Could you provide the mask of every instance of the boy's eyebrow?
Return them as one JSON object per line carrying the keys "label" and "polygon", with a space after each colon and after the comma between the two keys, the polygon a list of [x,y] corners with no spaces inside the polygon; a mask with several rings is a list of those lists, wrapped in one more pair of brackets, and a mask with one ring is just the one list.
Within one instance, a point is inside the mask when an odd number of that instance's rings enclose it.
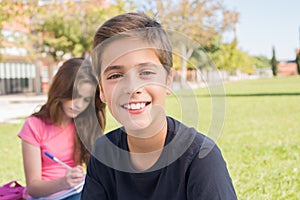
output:
{"label": "boy's eyebrow", "polygon": [[135,66],[138,67],[151,66],[156,67],[161,66],[159,64],[151,62],[147,62],[143,63],[139,63],[138,65]]}
{"label": "boy's eyebrow", "polygon": [[109,66],[104,70],[103,74],[105,74],[111,71],[120,69],[123,67],[118,65],[112,65],[114,66]]}
{"label": "boy's eyebrow", "polygon": [[[124,66],[118,65],[111,65],[113,66],[109,66],[104,70],[103,74],[105,74],[111,71],[116,70],[122,69]],[[143,63],[140,63],[134,66],[137,67],[152,66],[156,67],[161,65],[159,65],[159,64],[151,62],[147,62]]]}

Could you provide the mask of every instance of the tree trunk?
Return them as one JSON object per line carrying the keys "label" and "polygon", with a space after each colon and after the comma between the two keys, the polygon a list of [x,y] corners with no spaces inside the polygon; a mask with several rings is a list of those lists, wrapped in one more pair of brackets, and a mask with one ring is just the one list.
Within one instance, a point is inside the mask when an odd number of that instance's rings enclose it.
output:
{"label": "tree trunk", "polygon": [[181,62],[181,86],[182,88],[186,88],[186,84],[187,70],[187,63],[189,58],[190,58],[192,54],[194,49],[192,48],[188,49],[185,44],[182,43],[181,46],[181,57],[182,55]]}

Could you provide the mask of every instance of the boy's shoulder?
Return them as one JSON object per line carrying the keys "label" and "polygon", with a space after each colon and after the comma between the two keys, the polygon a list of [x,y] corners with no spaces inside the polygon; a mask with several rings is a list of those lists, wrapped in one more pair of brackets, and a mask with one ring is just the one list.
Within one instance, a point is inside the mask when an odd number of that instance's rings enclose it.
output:
{"label": "boy's shoulder", "polygon": [[166,140],[166,144],[164,150],[165,154],[161,156],[166,156],[166,159],[172,162],[180,158],[187,162],[191,162],[196,156],[204,155],[205,156],[213,149],[215,149],[215,144],[213,140],[201,133],[196,130],[195,128],[186,126],[181,122],[168,116],[168,134]]}
{"label": "boy's shoulder", "polygon": [[178,144],[180,146],[185,145],[183,146],[190,145],[197,145],[199,146],[206,145],[206,143],[210,145],[215,145],[214,141],[207,136],[201,133],[195,129],[196,128],[186,126],[186,125],[179,121],[171,117],[167,117],[168,123],[168,133],[171,137],[171,141],[174,140],[180,142],[180,145]]}

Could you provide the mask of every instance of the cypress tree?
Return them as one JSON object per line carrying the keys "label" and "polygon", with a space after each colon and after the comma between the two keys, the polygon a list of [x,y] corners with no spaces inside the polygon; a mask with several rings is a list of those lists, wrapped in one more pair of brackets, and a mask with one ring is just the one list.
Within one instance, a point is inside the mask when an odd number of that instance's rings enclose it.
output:
{"label": "cypress tree", "polygon": [[277,76],[278,71],[278,67],[277,64],[278,64],[275,53],[275,49],[273,46],[272,51],[272,55],[271,64],[272,68],[273,76]]}
{"label": "cypress tree", "polygon": [[297,66],[298,75],[300,75],[300,48],[297,54],[295,62],[296,62]]}

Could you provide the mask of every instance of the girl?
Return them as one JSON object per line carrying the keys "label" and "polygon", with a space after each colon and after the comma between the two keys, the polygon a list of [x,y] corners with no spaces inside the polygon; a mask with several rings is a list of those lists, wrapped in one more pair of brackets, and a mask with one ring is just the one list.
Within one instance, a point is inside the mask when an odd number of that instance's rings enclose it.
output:
{"label": "girl", "polygon": [[[27,189],[28,194],[34,198],[45,197],[73,187],[82,182],[84,178],[83,165],[88,162],[91,153],[86,149],[91,149],[95,138],[101,135],[105,125],[105,105],[99,100],[99,90],[97,85],[97,81],[93,75],[91,68],[82,58],[74,58],[65,62],[59,69],[53,80],[48,93],[48,99],[38,112],[34,113],[26,120],[22,129],[18,135],[22,140],[22,148],[23,160]],[[71,167],[67,168],[55,162],[46,156],[44,152],[48,152]],[[80,199],[80,193],[65,199]]]}

